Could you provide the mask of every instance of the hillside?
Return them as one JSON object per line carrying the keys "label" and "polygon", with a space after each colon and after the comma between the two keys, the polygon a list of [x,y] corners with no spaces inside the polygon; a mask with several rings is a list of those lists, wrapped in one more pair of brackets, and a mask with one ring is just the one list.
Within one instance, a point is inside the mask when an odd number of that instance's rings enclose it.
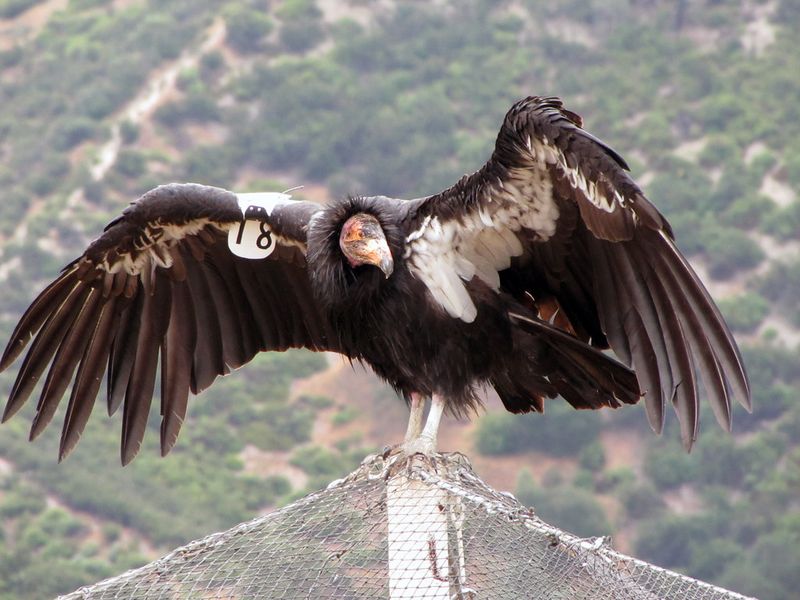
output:
{"label": "hillside", "polygon": [[[319,201],[350,192],[412,197],[435,192],[479,167],[488,156],[502,116],[514,100],[528,94],[561,95],[592,131],[629,159],[634,176],[673,224],[680,246],[686,251],[738,334],[754,389],[755,414],[736,411],[732,437],[719,431],[709,410],[701,415],[701,438],[691,456],[682,453],[674,418],[660,439],[650,434],[642,407],[586,415],[551,401],[546,414],[514,418],[487,397],[487,414],[468,422],[445,421],[440,447],[469,453],[478,472],[494,487],[514,492],[546,519],[581,535],[612,534],[616,548],[765,600],[790,597],[800,584],[800,357],[800,52],[795,40],[800,11],[795,0],[668,2],[664,0],[560,0],[396,2],[389,0],[164,0],[0,0],[0,282],[0,330],[5,338],[36,292],[133,198],[165,181],[194,181],[240,190],[281,190],[303,185],[293,196]],[[154,414],[141,456],[124,470],[118,466],[118,415],[106,420],[99,407],[74,455],[57,465],[55,426],[32,445],[25,441],[33,407],[0,428],[0,599],[48,598],[155,557],[177,544],[278,506],[351,470],[367,452],[400,440],[407,412],[401,401],[373,376],[333,357],[294,352],[263,356],[192,401],[179,443],[168,459],[157,458],[158,423]],[[0,374],[0,391],[7,396],[16,373]]]}

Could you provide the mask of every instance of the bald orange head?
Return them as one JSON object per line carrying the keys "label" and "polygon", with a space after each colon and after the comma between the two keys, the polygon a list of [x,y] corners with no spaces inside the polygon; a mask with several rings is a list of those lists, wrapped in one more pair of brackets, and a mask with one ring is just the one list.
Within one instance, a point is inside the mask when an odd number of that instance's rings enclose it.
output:
{"label": "bald orange head", "polygon": [[387,279],[392,273],[394,264],[392,255],[382,228],[378,220],[372,215],[365,213],[358,213],[349,218],[344,224],[341,231],[339,241],[340,248],[351,266],[371,265],[379,267]]}

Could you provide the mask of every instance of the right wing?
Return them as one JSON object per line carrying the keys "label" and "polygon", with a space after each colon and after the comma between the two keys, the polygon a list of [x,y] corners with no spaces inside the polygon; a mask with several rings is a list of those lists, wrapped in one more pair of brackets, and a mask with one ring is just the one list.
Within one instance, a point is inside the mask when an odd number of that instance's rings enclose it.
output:
{"label": "right wing", "polygon": [[408,268],[427,285],[433,298],[452,316],[471,323],[478,309],[463,283],[475,277],[499,293],[509,293],[522,303],[533,303],[541,316],[584,341],[602,349],[610,346],[622,361],[636,370],[651,426],[660,433],[667,403],[673,403],[680,422],[683,443],[688,451],[697,435],[701,384],[720,425],[730,430],[733,398],[750,410],[750,389],[739,349],[721,314],[693,269],[675,246],[669,225],[626,172],[626,162],[612,149],[583,129],[580,117],[564,108],[558,98],[529,97],[516,103],[507,113],[490,160],[478,171],[444,191],[419,201],[407,241]]}
{"label": "right wing", "polygon": [[331,328],[314,301],[307,274],[305,256],[306,228],[318,205],[291,201],[274,205],[267,219],[275,250],[266,260],[252,260],[237,256],[228,248],[228,231],[239,226],[243,217],[236,193],[197,184],[169,184],[146,193],[106,227],[102,235],[32,302],[14,331],[0,362],[0,372],[9,366],[34,338],[20,369],[2,417],[4,423],[22,407],[49,364],[30,434],[32,440],[48,425],[77,368],[62,431],[59,461],[76,446],[94,405],[107,366],[108,413],[113,414],[124,401],[121,449],[122,464],[130,462],[139,450],[147,422],[160,355],[161,381],[161,450],[164,455],[173,447],[185,416],[189,392],[196,394],[210,385],[215,378],[250,361],[258,351],[305,347],[314,350],[337,350]]}

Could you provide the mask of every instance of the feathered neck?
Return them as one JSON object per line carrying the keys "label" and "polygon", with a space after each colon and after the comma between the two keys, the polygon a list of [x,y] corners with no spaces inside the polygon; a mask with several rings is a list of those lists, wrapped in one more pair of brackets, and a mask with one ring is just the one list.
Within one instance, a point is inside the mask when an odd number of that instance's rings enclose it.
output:
{"label": "feathered neck", "polygon": [[[312,285],[318,302],[330,312],[362,310],[377,302],[393,287],[393,280],[403,262],[404,238],[397,224],[397,214],[392,209],[391,199],[383,198],[351,196],[328,204],[322,211],[316,214],[308,230],[307,249],[308,265]],[[379,269],[371,266],[350,267],[340,248],[339,238],[343,224],[351,217],[359,213],[369,214],[377,218],[385,235],[395,262],[395,273],[387,280]]]}

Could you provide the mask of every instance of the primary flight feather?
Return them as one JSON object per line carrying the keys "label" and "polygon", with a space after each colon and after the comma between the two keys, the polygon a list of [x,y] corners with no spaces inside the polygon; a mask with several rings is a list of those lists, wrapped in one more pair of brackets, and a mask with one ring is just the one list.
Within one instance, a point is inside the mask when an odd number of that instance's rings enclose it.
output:
{"label": "primary flight feather", "polygon": [[[581,119],[555,98],[529,97],[515,104],[506,115],[489,162],[441,193],[411,201],[383,197],[347,197],[324,206],[282,199],[248,213],[243,196],[217,188],[192,184],[170,184],[153,189],[130,206],[36,298],[19,322],[0,361],[0,370],[9,367],[31,341],[1,419],[7,420],[20,409],[46,371],[30,435],[34,438],[49,424],[64,393],[71,387],[58,457],[64,458],[78,442],[106,374],[108,412],[123,409],[121,457],[125,465],[137,454],[145,431],[158,370],[161,378],[161,453],[171,450],[184,419],[189,397],[260,352],[298,347],[336,352],[365,363],[409,400],[413,411],[403,450],[433,452],[441,410],[462,413],[477,406],[477,388],[490,384],[510,412],[543,411],[545,399],[559,395],[578,409],[636,403],[643,395],[651,427],[660,432],[668,402],[676,408],[684,446],[689,449],[697,436],[699,400],[702,388],[721,426],[730,429],[732,399],[750,408],[750,390],[739,351],[713,300],[674,243],[669,225],[629,176],[624,159],[582,128]],[[263,259],[241,257],[228,240],[241,236],[246,220],[259,223],[256,243],[272,252]],[[434,399],[427,425],[422,430],[420,412],[425,398]],[[611,348],[619,362],[602,351]]]}

